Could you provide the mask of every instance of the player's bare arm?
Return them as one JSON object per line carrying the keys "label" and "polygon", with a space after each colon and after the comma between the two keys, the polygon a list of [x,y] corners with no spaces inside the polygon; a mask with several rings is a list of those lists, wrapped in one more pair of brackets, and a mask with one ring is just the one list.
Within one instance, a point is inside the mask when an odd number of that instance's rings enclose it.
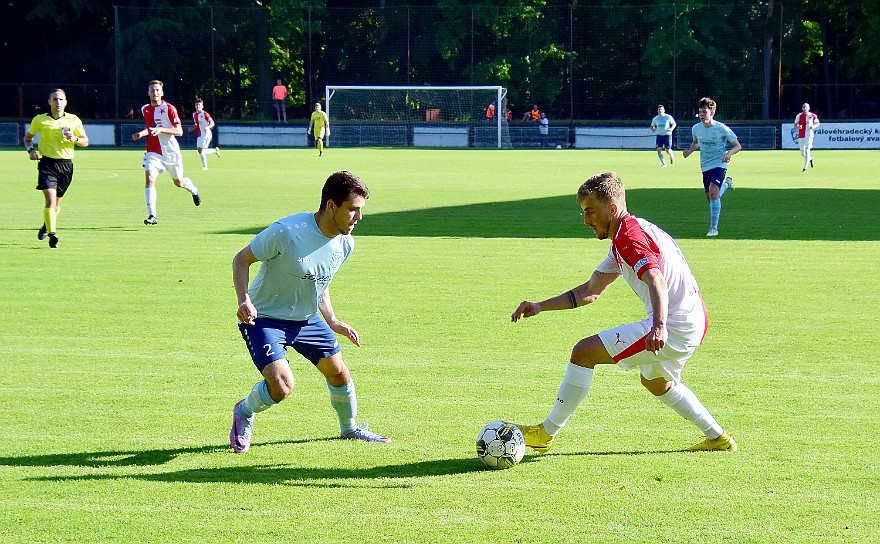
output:
{"label": "player's bare arm", "polygon": [[136,141],[142,138],[147,136],[149,133],[147,129],[144,129],[140,131],[132,134],[132,139]]}
{"label": "player's bare arm", "polygon": [[521,318],[532,317],[545,310],[557,310],[572,309],[593,302],[598,299],[608,286],[616,280],[620,274],[600,272],[596,270],[588,281],[564,293],[541,302],[522,301],[511,317],[511,321],[516,322]]}
{"label": "player's bare arm", "polygon": [[698,141],[693,141],[691,145],[690,145],[688,149],[684,150],[682,154],[683,158],[686,158],[700,147]]}
{"label": "player's bare arm", "polygon": [[253,324],[257,316],[257,311],[250,299],[248,293],[249,270],[250,266],[258,261],[251,249],[249,244],[238,252],[233,260],[233,280],[238,302],[238,306],[236,315],[242,323]]}
{"label": "player's bare arm", "polygon": [[664,277],[659,269],[655,268],[651,268],[643,273],[641,279],[648,287],[650,295],[653,313],[653,321],[652,328],[649,332],[646,338],[646,350],[656,354],[662,349],[665,344],[668,337],[668,332],[666,328],[668,309],[668,288]]}
{"label": "player's bare arm", "polygon": [[149,132],[154,136],[157,136],[162,133],[167,133],[179,137],[183,135],[182,125],[175,125],[172,127],[161,127],[155,126],[149,128]]}
{"label": "player's bare arm", "polygon": [[358,333],[354,328],[336,318],[330,297],[329,286],[318,296],[318,307],[328,325],[335,333],[340,334],[346,337],[357,347],[361,346]]}
{"label": "player's bare arm", "polygon": [[732,143],[733,147],[725,153],[725,155],[721,158],[722,162],[730,162],[731,157],[735,154],[742,150],[742,146],[738,140],[736,140]]}
{"label": "player's bare arm", "polygon": [[39,155],[36,149],[34,148],[33,139],[35,135],[28,132],[25,135],[24,142],[23,142],[28,154],[30,160],[39,160]]}

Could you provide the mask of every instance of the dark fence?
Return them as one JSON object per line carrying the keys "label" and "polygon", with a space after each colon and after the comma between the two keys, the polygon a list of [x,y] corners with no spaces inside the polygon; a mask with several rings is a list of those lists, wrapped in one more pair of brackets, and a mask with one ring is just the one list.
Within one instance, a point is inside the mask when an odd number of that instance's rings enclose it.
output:
{"label": "dark fence", "polygon": [[880,117],[878,86],[855,85],[835,70],[836,84],[824,86],[797,86],[787,81],[793,71],[789,64],[804,62],[795,34],[803,21],[785,20],[779,9],[771,13],[766,2],[724,4],[668,3],[640,6],[558,6],[505,8],[493,6],[316,8],[246,7],[115,8],[113,48],[114,81],[72,86],[62,82],[0,85],[0,117],[26,119],[42,107],[53,85],[68,91],[70,110],[91,119],[137,117],[150,79],[164,80],[166,98],[189,119],[196,96],[204,99],[207,110],[224,121],[258,122],[272,120],[271,88],[279,78],[289,89],[288,118],[306,119],[313,103],[322,99],[325,85],[504,85],[508,90],[508,100],[516,120],[535,103],[556,122],[579,121],[648,122],[661,102],[675,118],[686,119],[695,112],[697,99],[707,95],[719,102],[719,118],[746,121],[794,117],[803,102],[810,102],[821,117],[844,119]]}

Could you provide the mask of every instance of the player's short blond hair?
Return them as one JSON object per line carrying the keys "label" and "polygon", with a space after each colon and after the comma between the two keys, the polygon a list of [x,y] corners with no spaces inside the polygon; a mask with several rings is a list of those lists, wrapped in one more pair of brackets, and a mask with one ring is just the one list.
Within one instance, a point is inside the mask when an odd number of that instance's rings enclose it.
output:
{"label": "player's short blond hair", "polygon": [[582,184],[577,193],[577,199],[579,203],[588,196],[592,196],[604,203],[614,203],[620,205],[625,205],[625,191],[623,183],[618,173],[614,172],[604,172],[591,177]]}

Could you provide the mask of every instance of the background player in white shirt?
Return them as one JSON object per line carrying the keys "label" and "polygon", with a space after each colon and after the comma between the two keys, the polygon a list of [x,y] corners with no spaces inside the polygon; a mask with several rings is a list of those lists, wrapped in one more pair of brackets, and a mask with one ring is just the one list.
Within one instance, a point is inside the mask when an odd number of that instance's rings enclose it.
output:
{"label": "background player in white shirt", "polygon": [[681,383],[681,373],[685,363],[702,342],[708,321],[697,283],[679,247],[665,231],[645,220],[627,213],[623,183],[615,172],[607,172],[590,178],[578,190],[578,202],[583,210],[584,223],[593,229],[598,239],[612,239],[609,255],[597,268],[587,282],[565,293],[538,303],[523,301],[512,315],[512,321],[534,316],[544,310],[564,310],[595,302],[611,283],[621,275],[644,303],[648,317],[641,321],[619,326],[583,339],[575,345],[554,406],[542,424],[520,426],[527,445],[540,453],[548,451],[557,434],[589,392],[596,364],[617,364],[626,370],[639,367],[641,383],[657,398],[700,429],[707,438],[688,449],[692,451],[720,450],[737,451],[735,442],[716,421],[691,390]]}
{"label": "background player in white shirt", "polygon": [[807,172],[807,165],[813,168],[813,159],[811,154],[811,150],[813,145],[814,130],[821,124],[816,114],[810,111],[810,106],[807,102],[802,105],[802,112],[796,116],[794,123],[794,127],[797,131],[797,137],[801,154],[804,158],[804,163],[802,173]]}
{"label": "background player in white shirt", "polygon": [[143,161],[145,173],[145,195],[149,217],[143,221],[147,225],[157,225],[156,208],[157,195],[155,184],[158,175],[168,170],[175,184],[191,193],[195,205],[200,206],[201,199],[197,188],[190,179],[183,175],[182,157],[176,136],[182,136],[183,132],[180,118],[176,108],[163,100],[164,92],[164,84],[158,80],[153,80],[148,85],[149,104],[143,105],[141,109],[147,128],[132,135],[132,139],[136,141],[147,136],[147,149]]}
{"label": "background player in white shirt", "polygon": [[197,131],[197,148],[202,166],[202,170],[208,170],[207,159],[207,154],[216,154],[217,158],[221,158],[219,147],[208,147],[212,141],[212,129],[215,125],[214,121],[211,115],[203,109],[204,105],[202,99],[195,100],[195,110],[193,114],[194,125],[188,129],[190,132]]}

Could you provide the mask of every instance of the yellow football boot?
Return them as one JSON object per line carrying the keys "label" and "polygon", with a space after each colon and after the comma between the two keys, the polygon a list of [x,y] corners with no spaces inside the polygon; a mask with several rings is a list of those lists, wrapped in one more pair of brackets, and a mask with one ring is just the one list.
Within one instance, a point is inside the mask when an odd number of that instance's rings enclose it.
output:
{"label": "yellow football boot", "polygon": [[517,425],[524,436],[526,446],[530,447],[539,453],[546,453],[551,447],[556,436],[547,434],[542,423],[534,425]]}
{"label": "yellow football boot", "polygon": [[[688,451],[725,451],[736,452],[738,448],[736,443],[733,438],[725,432],[715,439],[705,439],[699,443],[689,448]],[[528,446],[528,438],[526,442]]]}

